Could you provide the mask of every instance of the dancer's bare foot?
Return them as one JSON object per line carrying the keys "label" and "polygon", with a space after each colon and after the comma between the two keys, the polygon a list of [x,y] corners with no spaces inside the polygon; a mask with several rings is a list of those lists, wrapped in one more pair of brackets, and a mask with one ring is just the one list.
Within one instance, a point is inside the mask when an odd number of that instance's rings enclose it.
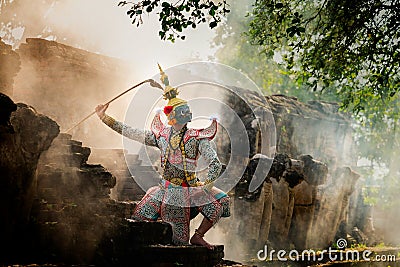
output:
{"label": "dancer's bare foot", "polygon": [[214,246],[205,241],[201,235],[196,233],[191,237],[190,242],[193,245],[198,245],[203,246],[211,250],[215,249],[214,248]]}

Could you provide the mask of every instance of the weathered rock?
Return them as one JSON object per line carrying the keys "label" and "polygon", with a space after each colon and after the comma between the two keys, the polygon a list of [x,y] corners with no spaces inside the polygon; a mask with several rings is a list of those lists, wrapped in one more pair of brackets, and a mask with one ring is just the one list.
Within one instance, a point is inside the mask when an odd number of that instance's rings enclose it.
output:
{"label": "weathered rock", "polygon": [[[287,240],[289,228],[291,225],[291,215],[294,211],[295,206],[289,203],[297,200],[293,197],[295,194],[297,185],[302,183],[304,179],[304,164],[301,160],[290,159],[286,154],[278,154],[274,157],[271,168],[268,174],[264,179],[264,184],[252,192],[248,191],[250,181],[253,177],[257,166],[264,167],[271,164],[272,159],[262,155],[257,154],[251,159],[241,180],[235,188],[235,197],[234,212],[239,221],[239,228],[235,230],[241,235],[246,236],[247,242],[243,241],[246,247],[262,246],[267,243],[268,237],[275,241],[275,245],[282,246],[289,243]],[[308,220],[309,228],[312,221],[312,214]],[[280,240],[275,240],[273,235],[280,236]],[[272,181],[277,181],[274,187]],[[273,188],[279,190],[275,192]],[[310,203],[312,197],[310,193]],[[290,198],[286,200],[286,195]]]}
{"label": "weathered rock", "polygon": [[304,174],[304,181],[293,188],[294,198],[295,201],[292,220],[289,233],[290,241],[298,249],[305,249],[309,248],[308,243],[308,239],[310,238],[315,208],[315,198],[316,186],[325,183],[328,171],[327,166],[323,163],[315,160],[309,155],[303,155],[299,157],[302,167],[301,173]]}
{"label": "weathered rock", "polygon": [[[131,76],[129,66],[123,61],[72,47],[58,42],[35,38],[27,38],[25,43],[21,43],[16,52],[21,60],[21,68],[15,78],[13,96],[16,101],[27,103],[33,106],[40,112],[47,115],[57,121],[63,131],[70,128],[87,114],[93,111],[95,106],[108,100],[129,86],[132,81],[127,79]],[[71,132],[77,140],[84,140],[87,145],[93,147],[105,147],[104,140],[107,140],[107,147],[121,147],[119,135],[110,135],[110,132],[104,131],[103,125],[97,120],[89,119]],[[125,108],[129,105],[129,98],[120,99],[114,110],[113,115],[117,117],[123,117]]]}
{"label": "weathered rock", "polygon": [[[367,237],[366,246],[373,246],[382,241],[382,237],[378,237],[375,228],[375,220],[373,212],[374,208],[379,210],[379,207],[374,207],[372,203],[368,203],[363,199],[368,196],[366,192],[373,191],[373,187],[364,187],[365,181],[364,179],[358,179],[355,192],[352,195],[349,201],[349,208],[347,224],[344,225],[346,233],[351,233],[354,227],[361,230]],[[394,221],[392,224],[397,225]],[[385,240],[389,240],[387,237]]]}
{"label": "weathered rock", "polygon": [[313,226],[313,231],[309,243],[310,247],[322,248],[333,242],[340,225],[343,221],[346,225],[348,218],[348,212],[349,196],[353,193],[356,182],[360,175],[347,166],[336,170],[330,178],[329,184],[322,187],[324,188],[319,188],[320,191],[316,201],[318,201],[318,207],[315,211]]}
{"label": "weathered rock", "polygon": [[286,154],[279,153],[274,156],[274,161],[268,174],[268,176],[274,178],[278,181],[279,181],[281,177],[283,177],[285,171],[291,167],[291,160],[287,154]]}
{"label": "weathered rock", "polygon": [[[56,122],[45,116],[38,113],[31,107],[24,104],[17,104],[18,108],[11,115],[10,122],[14,132],[12,132],[0,125],[0,187],[2,191],[0,195],[0,213],[2,216],[0,223],[0,234],[4,243],[8,244],[5,252],[2,253],[2,256],[18,252],[15,246],[20,246],[19,242],[26,239],[24,235],[26,233],[34,197],[36,193],[36,170],[39,158],[42,152],[48,149],[52,141],[59,134],[59,128]],[[6,115],[10,113],[9,107],[0,105],[0,113]]]}
{"label": "weathered rock", "polygon": [[15,133],[14,129],[11,124],[10,119],[11,113],[17,110],[17,105],[6,95],[2,93],[0,93],[0,104],[1,108],[0,113],[0,128],[1,126],[4,132]]}
{"label": "weathered rock", "polygon": [[[147,247],[143,247],[140,251],[141,262],[148,266],[176,266],[178,265],[194,267],[211,266],[217,266],[221,261],[224,256],[224,246],[220,245],[215,246],[213,250],[210,250],[204,247],[198,246],[170,246],[152,245]],[[157,254],[157,258],[153,256]]]}
{"label": "weathered rock", "polygon": [[13,89],[14,79],[20,69],[20,59],[18,54],[14,51],[12,49],[11,45],[8,45],[2,42],[0,37],[0,92],[10,96],[14,95],[13,94]]}
{"label": "weathered rock", "polygon": [[271,198],[272,200],[272,188],[271,183],[264,182],[262,187],[259,189],[260,195],[250,202],[245,196],[235,196],[235,200],[233,212],[237,221],[235,224],[234,234],[240,236],[241,244],[245,248],[249,250],[256,248],[260,241],[260,236],[264,242],[268,240],[269,228],[272,206]]}
{"label": "weathered rock", "polygon": [[165,266],[178,262],[183,263],[187,266],[211,266],[221,261],[223,256],[223,247],[219,246],[215,251],[209,251],[203,247],[186,247],[172,246],[172,230],[171,225],[159,221],[153,222],[135,222],[125,218],[130,218],[136,206],[136,202],[120,202],[110,199],[110,189],[116,185],[116,179],[109,171],[99,164],[88,164],[86,160],[91,150],[81,147],[82,143],[71,139],[71,135],[61,133],[54,141],[49,150],[44,153],[40,159],[38,171],[38,192],[35,204],[35,211],[31,215],[36,219],[32,225],[33,235],[30,240],[37,243],[28,258],[51,262],[62,262],[68,264],[93,264],[97,266],[131,266],[133,257],[135,262],[152,266]]}
{"label": "weathered rock", "polygon": [[338,111],[339,104],[320,101],[311,101],[307,103],[302,103],[295,98],[282,95],[266,96],[274,116],[277,134],[277,152],[287,154],[293,158],[297,158],[303,154],[308,154],[330,166],[338,165],[339,166],[346,164],[352,166],[356,165],[355,157],[353,157],[355,145],[352,136],[352,129],[350,125],[350,120],[348,116]]}
{"label": "weathered rock", "polygon": [[291,223],[289,235],[290,241],[298,249],[304,249],[308,248],[307,240],[310,234],[311,228],[314,215],[314,196],[313,192],[315,187],[309,184],[304,179],[300,184],[293,188],[294,200],[294,204],[293,215]]}
{"label": "weathered rock", "polygon": [[272,180],[273,194],[272,212],[269,239],[272,242],[274,247],[280,248],[284,247],[288,247],[288,235],[291,222],[292,218],[294,203],[294,196],[291,188],[286,180],[282,179],[279,182]]}
{"label": "weathered rock", "polygon": [[357,245],[358,244],[367,244],[368,238],[361,230],[354,226],[351,232],[351,236],[355,239]]}
{"label": "weathered rock", "polygon": [[312,156],[308,155],[302,155],[298,158],[303,162],[304,167],[303,170],[305,180],[310,184],[315,186],[323,184],[326,182],[328,172],[328,168],[326,164],[322,162],[315,160]]}
{"label": "weathered rock", "polygon": [[121,201],[138,201],[144,196],[145,192],[143,188],[141,188],[142,184],[138,185],[136,178],[137,177],[142,179],[139,181],[148,180],[153,180],[159,178],[156,177],[158,173],[150,166],[141,166],[142,162],[139,158],[139,155],[133,154],[128,154],[124,149],[94,149],[91,154],[89,160],[92,163],[100,163],[106,167],[116,178],[116,186],[111,191],[111,197],[116,200]]}
{"label": "weathered rock", "polygon": [[[244,123],[249,135],[253,136],[251,125],[251,111],[261,107],[272,112],[275,121],[276,133],[276,155],[269,158],[274,158],[268,176],[273,182],[273,202],[270,226],[269,240],[275,245],[279,247],[294,245],[299,248],[305,248],[315,243],[310,242],[318,231],[325,231],[314,227],[313,222],[319,217],[324,218],[334,216],[327,210],[318,214],[322,199],[335,191],[346,191],[343,196],[351,196],[353,188],[348,190],[340,186],[331,192],[329,190],[333,185],[328,182],[328,177],[335,179],[342,174],[333,172],[337,168],[344,165],[355,166],[357,161],[353,155],[355,146],[352,137],[352,129],[348,115],[338,111],[338,104],[319,101],[311,101],[307,103],[302,103],[295,98],[282,95],[265,96],[267,104],[255,93],[238,88],[233,89],[247,95],[250,103],[243,103],[235,96],[228,94],[226,98],[231,107],[235,109]],[[246,191],[251,180],[246,173],[235,189],[235,205],[238,196],[253,202],[254,205],[265,205],[256,201],[261,191],[261,187],[253,192]],[[340,204],[332,208],[338,217],[343,217],[348,211],[348,198],[337,196],[340,200]],[[260,142],[250,138],[251,151],[257,154],[260,150]],[[251,160],[248,169],[255,169],[260,161],[256,162]],[[336,222],[331,231],[334,235],[339,228]],[[330,240],[326,239],[319,244],[329,245]],[[265,141],[271,145],[269,137],[264,135]],[[261,129],[258,128],[257,138]],[[251,221],[250,225],[256,225]],[[320,186],[320,191],[316,188]]]}
{"label": "weathered rock", "polygon": [[257,243],[258,247],[262,247],[263,245],[267,243],[269,237],[271,222],[272,211],[273,205],[273,192],[272,183],[264,183],[263,186],[261,193],[263,196],[264,205],[263,206],[261,222],[260,226],[258,242]]}

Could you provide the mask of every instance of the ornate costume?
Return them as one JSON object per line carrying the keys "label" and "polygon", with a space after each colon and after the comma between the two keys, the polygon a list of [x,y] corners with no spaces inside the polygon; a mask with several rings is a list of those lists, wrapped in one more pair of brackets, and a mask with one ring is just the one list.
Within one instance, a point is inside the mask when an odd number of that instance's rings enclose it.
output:
{"label": "ornate costume", "polygon": [[[169,85],[168,78],[161,69],[161,81],[165,84],[164,97],[169,100],[168,105],[164,108],[164,112],[168,117],[170,126],[176,123],[184,125],[180,130],[176,130],[172,127],[163,124],[158,113],[153,120],[150,130],[136,129],[115,120],[106,114],[101,120],[118,133],[149,146],[154,146],[159,148],[161,152],[162,177],[159,185],[150,188],[135,209],[132,219],[139,220],[155,220],[159,218],[172,225],[173,233],[173,240],[175,244],[189,244],[189,224],[191,219],[201,213],[213,224],[217,223],[220,218],[230,216],[230,203],[227,194],[213,186],[213,182],[218,178],[221,170],[221,165],[216,152],[212,147],[210,142],[214,137],[217,131],[217,121],[213,120],[210,126],[204,129],[192,129],[186,127],[186,123],[191,120],[192,116],[185,100],[177,98],[178,91]],[[200,155],[209,163],[207,179],[203,182],[198,179],[195,172],[197,161]]]}

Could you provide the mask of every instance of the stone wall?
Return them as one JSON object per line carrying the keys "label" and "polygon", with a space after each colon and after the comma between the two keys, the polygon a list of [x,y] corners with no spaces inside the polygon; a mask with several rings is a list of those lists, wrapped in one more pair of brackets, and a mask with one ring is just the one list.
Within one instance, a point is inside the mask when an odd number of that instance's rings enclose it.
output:
{"label": "stone wall", "polygon": [[0,93],[3,93],[12,97],[13,93],[14,79],[20,69],[20,59],[18,54],[14,51],[12,49],[11,45],[8,45],[2,42],[0,37]]}
{"label": "stone wall", "polygon": [[310,101],[307,103],[302,103],[295,98],[282,95],[274,95],[270,96],[265,96],[268,102],[274,115],[276,131],[277,131],[277,153],[285,153],[295,158],[303,154],[308,154],[321,161],[327,163],[330,168],[334,169],[338,166],[356,166],[356,157],[354,157],[355,145],[352,135],[353,130],[350,124],[351,122],[349,116],[338,111],[339,107],[338,104],[320,101]]}
{"label": "stone wall", "polygon": [[115,186],[116,179],[109,171],[99,164],[89,164],[87,161],[91,152],[90,148],[82,146],[82,142],[72,139],[70,135],[58,132],[58,125],[48,118],[35,112],[33,108],[19,103],[16,112],[11,100],[1,95],[1,113],[11,114],[10,124],[0,125],[0,181],[2,190],[0,206],[0,213],[2,217],[0,228],[2,240],[7,246],[2,248],[0,263],[6,266],[18,264],[50,264],[96,266],[128,266],[137,265],[156,266],[171,266],[180,265],[196,267],[218,265],[224,256],[224,247],[218,244],[213,251],[201,246],[172,246],[172,230],[170,225],[161,221],[149,222],[136,222],[129,219],[136,205],[134,201],[116,201],[110,198],[110,189]]}
{"label": "stone wall", "polygon": [[[36,108],[40,112],[47,115],[58,122],[62,132],[64,132],[92,112],[97,104],[106,102],[122,91],[133,85],[133,76],[127,63],[119,60],[93,53],[56,42],[37,38],[27,38],[26,43],[22,43],[14,53],[20,58],[20,69],[14,79],[13,98],[17,101],[26,103]],[[106,147],[110,148],[121,147],[121,138],[116,135],[111,135],[103,129],[97,118],[93,116],[71,132],[76,139],[85,141],[88,146],[95,147]],[[111,113],[117,117],[123,118],[130,97],[126,97],[117,101],[110,106]]]}
{"label": "stone wall", "polygon": [[29,224],[33,200],[37,192],[37,181],[36,170],[40,155],[49,148],[52,141],[59,133],[59,127],[54,121],[43,115],[36,112],[33,107],[23,104],[18,104],[10,111],[5,108],[13,102],[7,97],[1,94],[0,114],[9,116],[10,123],[7,125],[0,125],[0,186],[1,190],[0,199],[0,212],[1,216],[0,225],[0,236],[6,247],[0,255],[0,260],[4,257],[18,252],[19,249],[25,245],[26,236],[29,232]]}
{"label": "stone wall", "polygon": [[[276,130],[276,150],[275,159],[271,169],[262,186],[252,193],[243,189],[243,185],[239,184],[234,191],[234,218],[229,227],[234,229],[241,243],[252,252],[262,248],[264,244],[268,244],[275,248],[285,248],[294,247],[298,249],[317,248],[325,248],[334,243],[337,238],[346,238],[347,233],[351,234],[354,224],[349,203],[354,192],[358,192],[355,187],[359,174],[352,170],[356,165],[356,158],[354,154],[355,145],[352,136],[352,130],[349,117],[339,112],[337,104],[313,101],[308,103],[301,103],[294,98],[281,95],[265,96],[268,106],[264,107],[272,112],[274,118]],[[259,158],[266,160],[271,160],[261,152],[260,143],[256,136],[252,122],[255,118],[251,113],[249,108],[233,95],[227,95],[227,101],[231,107],[238,111],[250,135],[251,156],[255,156],[250,162],[248,166],[252,171],[245,173],[247,183],[244,187],[248,186],[254,172],[255,166],[251,166]],[[259,105],[265,105],[255,96],[249,96],[250,104],[254,105],[253,110]],[[272,143],[268,136],[264,142]],[[238,87],[234,90],[243,90]]]}
{"label": "stone wall", "polygon": [[111,197],[116,200],[123,201],[139,201],[144,195],[146,190],[152,186],[156,185],[158,183],[159,175],[153,166],[142,165],[142,160],[140,160],[138,154],[129,154],[128,151],[121,149],[92,149],[92,152],[89,158],[89,162],[94,163],[100,163],[116,176],[117,182],[116,186],[111,191]]}

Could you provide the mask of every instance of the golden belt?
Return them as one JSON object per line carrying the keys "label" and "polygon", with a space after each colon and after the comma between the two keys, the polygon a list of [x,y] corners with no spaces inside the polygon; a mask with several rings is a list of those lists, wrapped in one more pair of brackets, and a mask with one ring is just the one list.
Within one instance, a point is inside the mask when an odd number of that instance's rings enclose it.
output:
{"label": "golden belt", "polygon": [[181,186],[185,182],[190,186],[194,186],[193,183],[197,178],[195,173],[193,173],[184,178],[180,178],[174,177],[173,178],[169,177],[164,177],[164,179],[170,182],[175,185]]}

